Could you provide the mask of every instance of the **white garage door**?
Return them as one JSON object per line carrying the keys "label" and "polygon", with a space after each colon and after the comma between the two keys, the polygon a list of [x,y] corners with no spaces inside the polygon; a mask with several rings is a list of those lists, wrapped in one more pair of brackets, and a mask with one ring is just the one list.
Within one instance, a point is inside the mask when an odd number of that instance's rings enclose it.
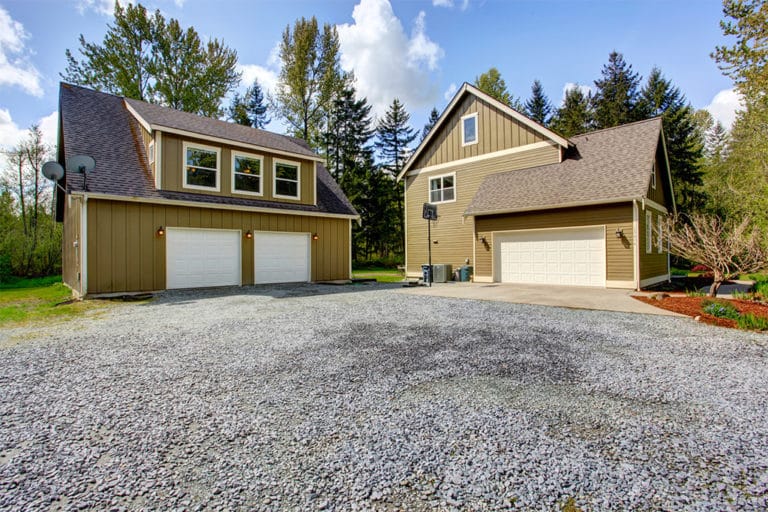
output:
{"label": "white garage door", "polygon": [[304,282],[310,281],[310,255],[309,234],[303,233],[254,233],[254,250],[255,284],[271,283]]}
{"label": "white garage door", "polygon": [[168,228],[166,234],[166,260],[167,278],[166,287],[170,289],[237,285],[241,285],[241,258],[240,231],[231,230]]}
{"label": "white garage door", "polygon": [[603,226],[596,227],[553,230],[529,231],[495,235],[495,261],[499,262],[496,268],[496,280],[503,282],[518,283],[591,286],[605,286],[605,231]]}

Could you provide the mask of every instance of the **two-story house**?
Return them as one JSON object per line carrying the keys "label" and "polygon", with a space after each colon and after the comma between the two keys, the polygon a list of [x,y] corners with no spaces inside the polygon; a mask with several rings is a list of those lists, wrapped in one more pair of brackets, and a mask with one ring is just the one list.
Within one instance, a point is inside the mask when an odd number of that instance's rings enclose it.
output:
{"label": "two-story house", "polygon": [[[63,281],[79,296],[183,288],[350,279],[351,273],[351,223],[359,216],[322,164],[322,159],[301,140],[62,83],[60,90],[58,162],[67,169],[57,188],[57,219],[63,222]],[[66,164],[82,154],[94,158],[95,167],[87,172]]]}
{"label": "two-story house", "polygon": [[431,229],[432,262],[457,266],[469,263],[473,268],[475,282],[492,282],[573,285],[636,289],[669,279],[669,257],[664,234],[667,218],[675,208],[661,119],[657,118],[575,136],[568,140],[470,85],[464,84],[404,167],[398,178],[405,180],[406,227],[406,269],[408,277],[419,277],[428,255],[427,221],[421,218],[423,203],[437,204],[438,216]]}

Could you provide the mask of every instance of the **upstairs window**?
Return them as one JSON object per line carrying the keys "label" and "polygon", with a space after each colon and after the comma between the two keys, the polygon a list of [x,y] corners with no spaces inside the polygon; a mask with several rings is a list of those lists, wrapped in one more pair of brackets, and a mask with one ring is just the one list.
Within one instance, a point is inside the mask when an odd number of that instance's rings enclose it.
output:
{"label": "upstairs window", "polygon": [[651,173],[651,185],[652,189],[656,190],[656,169],[655,164],[652,168]]}
{"label": "upstairs window", "polygon": [[232,152],[233,192],[252,195],[263,195],[262,178],[263,158],[259,155]]}
{"label": "upstairs window", "polygon": [[184,143],[183,148],[185,161],[184,172],[184,187],[187,188],[220,191],[220,151],[218,148],[196,144]]}
{"label": "upstairs window", "polygon": [[473,113],[461,118],[462,142],[462,146],[472,145],[478,143],[477,122],[477,113]]}
{"label": "upstairs window", "polygon": [[280,160],[274,160],[274,197],[293,199],[300,199],[300,163]]}
{"label": "upstairs window", "polygon": [[450,202],[455,201],[455,173],[452,174],[434,177],[429,179],[429,202],[434,204],[437,203]]}

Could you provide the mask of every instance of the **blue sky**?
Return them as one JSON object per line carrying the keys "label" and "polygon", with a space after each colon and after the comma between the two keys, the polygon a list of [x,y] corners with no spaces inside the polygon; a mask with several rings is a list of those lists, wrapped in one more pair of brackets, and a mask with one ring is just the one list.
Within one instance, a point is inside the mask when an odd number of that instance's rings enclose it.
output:
{"label": "blue sky", "polygon": [[[695,108],[707,108],[728,125],[738,102],[729,79],[723,76],[709,55],[716,45],[728,43],[720,31],[721,2],[717,0],[333,0],[206,0],[146,0],[143,4],[180,20],[183,26],[194,26],[203,37],[217,37],[238,52],[244,87],[256,76],[268,88],[273,87],[278,67],[274,52],[285,26],[302,16],[337,25],[341,41],[343,66],[356,72],[359,93],[368,97],[376,113],[382,113],[395,96],[402,99],[411,113],[413,126],[420,130],[432,106],[442,109],[457,86],[496,65],[514,96],[527,98],[532,81],[539,78],[552,102],[559,103],[568,84],[593,85],[611,50],[618,50],[643,77],[656,65],[681,89]],[[87,41],[100,42],[112,17],[112,0],[0,0],[0,147],[12,146],[32,123],[40,123],[49,141],[55,140],[58,81],[66,64],[64,50],[79,48],[78,37],[82,33]],[[281,125],[273,122],[268,128],[281,132]]]}

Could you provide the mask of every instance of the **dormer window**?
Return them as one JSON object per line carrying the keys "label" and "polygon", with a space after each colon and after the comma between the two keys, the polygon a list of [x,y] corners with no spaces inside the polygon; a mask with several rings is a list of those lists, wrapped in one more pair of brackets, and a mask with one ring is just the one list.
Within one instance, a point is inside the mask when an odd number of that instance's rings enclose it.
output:
{"label": "dormer window", "polygon": [[233,192],[238,193],[252,195],[262,195],[262,178],[263,158],[259,155],[236,152],[232,151]]}
{"label": "dormer window", "polygon": [[656,167],[655,164],[652,168],[651,173],[651,188],[655,190],[656,188]]}
{"label": "dormer window", "polygon": [[462,146],[472,145],[478,143],[477,118],[477,113],[473,113],[461,118]]}
{"label": "dormer window", "polygon": [[300,199],[300,163],[291,161],[279,160],[274,160],[274,180],[273,184],[274,188],[274,197],[290,199]]}
{"label": "dormer window", "polygon": [[220,149],[195,143],[185,143],[183,144],[184,160],[184,188],[220,191]]}

